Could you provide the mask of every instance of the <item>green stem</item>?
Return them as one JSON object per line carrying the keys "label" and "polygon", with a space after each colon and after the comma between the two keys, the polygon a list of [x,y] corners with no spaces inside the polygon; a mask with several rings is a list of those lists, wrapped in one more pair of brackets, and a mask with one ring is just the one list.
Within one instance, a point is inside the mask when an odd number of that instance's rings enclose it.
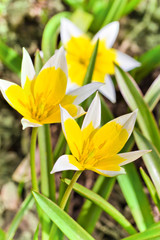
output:
{"label": "green stem", "polygon": [[38,128],[38,140],[39,148],[40,160],[41,176],[41,190],[42,194],[43,194],[47,197],[49,197],[49,189],[48,176],[48,172],[47,159],[46,155],[45,138],[45,133],[44,126]]}
{"label": "green stem", "polygon": [[[82,172],[83,171],[77,171],[74,175],[64,194],[59,206],[60,206],[60,207],[63,211],[64,209],[69,198],[69,197],[74,185],[78,179]],[[55,224],[53,224],[50,232],[49,240],[51,240],[55,238],[55,236],[57,236],[56,240],[63,239],[63,235],[62,235],[60,230],[59,230]]]}
{"label": "green stem", "polygon": [[73,187],[75,183],[79,177],[81,175],[82,171],[77,171],[74,175],[64,194],[60,204],[60,208],[63,209],[64,209],[71,193]]}
{"label": "green stem", "polygon": [[38,129],[37,128],[33,128],[32,131],[31,139],[30,152],[30,161],[31,173],[32,185],[32,189],[36,191],[38,191],[38,185],[36,171],[35,156],[36,145],[37,131]]}
{"label": "green stem", "polygon": [[56,201],[55,196],[56,189],[55,186],[55,176],[54,174],[50,174],[51,171],[53,167],[53,157],[51,145],[50,128],[48,124],[44,126],[45,130],[45,137],[46,143],[47,159],[47,164],[48,170],[47,168],[48,174],[49,190],[49,196],[51,200],[55,202]]}

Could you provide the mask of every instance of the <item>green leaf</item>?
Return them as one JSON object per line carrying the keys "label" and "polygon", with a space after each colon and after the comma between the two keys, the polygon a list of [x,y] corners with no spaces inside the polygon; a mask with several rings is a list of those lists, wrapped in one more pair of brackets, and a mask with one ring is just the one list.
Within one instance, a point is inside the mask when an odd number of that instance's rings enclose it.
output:
{"label": "green leaf", "polygon": [[35,232],[33,238],[33,240],[38,240],[39,228],[39,224],[38,224]]}
{"label": "green leaf", "polygon": [[6,240],[6,236],[5,232],[1,229],[0,230],[0,239],[2,240]]}
{"label": "green leaf", "polygon": [[116,14],[117,16],[119,15],[119,11],[121,11],[121,6],[124,7],[123,4],[124,1],[126,4],[126,1],[116,0],[116,1],[114,0],[107,14],[106,13],[106,17],[104,21],[102,26],[104,26],[111,22],[111,21],[118,20],[116,19],[115,18]]}
{"label": "green leaf", "polygon": [[65,212],[57,205],[53,202],[48,199],[42,195],[36,192],[33,192],[34,197],[37,202],[42,209],[48,216],[60,229],[70,240],[83,240],[81,239],[89,240],[93,240],[94,238],[87,233],[80,225],[76,222]]}
{"label": "green leaf", "polygon": [[9,47],[3,42],[2,41],[1,39],[0,42],[0,59],[3,63],[5,65],[11,70],[14,72],[20,77],[21,65],[21,58],[17,53],[16,51]]}
{"label": "green leaf", "polygon": [[160,239],[160,227],[159,225],[156,227],[147,229],[147,230],[141,233],[135,234],[132,236],[125,238],[122,239],[125,240],[154,240],[156,238],[157,240]]}
{"label": "green leaf", "polygon": [[125,175],[121,175],[117,177],[118,183],[119,183],[124,196],[131,211],[138,228],[141,232],[145,230],[154,223],[153,217],[151,213],[151,208],[149,204],[149,202],[143,190],[143,186],[137,171],[136,168],[133,163],[131,163],[124,167],[126,172],[126,174]]}
{"label": "green leaf", "polygon": [[145,75],[146,76],[154,69],[158,66],[160,65],[160,45],[157,45],[157,46],[153,48],[147,52],[142,55],[142,56],[137,60],[141,62],[141,66],[138,68],[134,70],[135,75],[134,75],[137,82],[140,82],[140,80],[144,79]]}
{"label": "green leaf", "polygon": [[44,31],[43,30],[42,41],[42,46],[41,46],[44,56],[44,60],[45,62],[54,54],[55,50],[57,47],[57,40],[59,32],[59,29],[61,18],[65,17],[69,17],[70,15],[70,13],[68,12],[61,12],[52,17],[46,25]]}
{"label": "green leaf", "polygon": [[94,69],[96,58],[98,49],[99,41],[98,39],[97,41],[91,57],[90,60],[87,70],[86,75],[85,74],[83,85],[85,85],[91,82]]}
{"label": "green leaf", "polygon": [[154,81],[148,90],[144,97],[144,99],[149,106],[152,111],[160,99],[160,74]]}
{"label": "green leaf", "polygon": [[134,110],[138,108],[138,112],[137,121],[145,137],[149,139],[155,146],[158,150],[159,152],[160,150],[160,136],[158,128],[155,120],[152,113],[144,100],[142,95],[141,94],[138,86],[135,81],[131,78],[131,76],[123,71],[120,67],[116,66],[115,69],[116,78],[121,92],[124,98],[131,110]]}
{"label": "green leaf", "polygon": [[157,192],[160,198],[160,155],[152,143],[146,138],[138,131],[134,130],[134,136],[139,149],[150,149],[153,151],[149,153],[144,155],[143,158],[145,164],[149,173],[156,188]]}
{"label": "green leaf", "polygon": [[[142,231],[144,230],[154,222],[153,220],[153,216],[151,214],[151,209],[146,195],[143,190],[143,186],[141,180],[137,171],[134,164],[130,163],[124,167],[126,172],[126,175],[121,175],[117,177],[118,182],[120,185],[121,189],[134,218],[137,225],[141,232]],[[122,152],[127,152],[131,150],[134,145],[134,139],[132,135],[131,136],[121,151]],[[144,208],[144,203],[146,207]]]}
{"label": "green leaf", "polygon": [[[136,233],[136,230],[134,228],[126,218],[115,208],[103,198],[94,192],[88,189],[77,183],[75,183],[73,189],[82,196],[88,199],[93,202],[97,205],[107,213],[116,221],[130,234],[132,234]],[[70,184],[71,180],[67,179],[64,179],[64,182],[68,185]]]}
{"label": "green leaf", "polygon": [[[77,220],[78,223],[91,234],[94,230],[96,224],[102,212],[102,209],[98,206],[96,205],[92,202],[86,199],[85,203],[83,205]],[[107,178],[101,175],[100,175],[97,179],[93,187],[92,191],[99,194],[103,199],[107,200],[109,197],[115,183],[115,178]]]}
{"label": "green leaf", "polygon": [[88,8],[90,12],[93,12],[94,16],[94,18],[90,27],[91,32],[96,33],[101,27],[103,23],[105,18],[106,18],[106,15],[109,10],[111,3],[112,2],[106,1],[99,1],[95,0],[97,1],[90,1],[87,7],[87,10]]}
{"label": "green leaf", "polygon": [[160,211],[160,200],[158,196],[155,188],[151,180],[147,174],[145,172],[141,166],[140,170],[142,177],[147,187],[152,198],[154,202]]}
{"label": "green leaf", "polygon": [[12,221],[10,226],[8,230],[6,240],[11,240],[15,234],[18,227],[23,217],[29,208],[33,205],[34,201],[32,194],[29,194],[24,201],[21,206],[19,210],[16,215]]}

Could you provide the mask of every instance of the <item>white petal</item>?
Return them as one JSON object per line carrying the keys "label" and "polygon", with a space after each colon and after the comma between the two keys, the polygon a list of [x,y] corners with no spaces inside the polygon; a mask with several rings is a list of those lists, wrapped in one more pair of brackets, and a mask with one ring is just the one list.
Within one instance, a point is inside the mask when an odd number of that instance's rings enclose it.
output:
{"label": "white petal", "polygon": [[123,53],[119,51],[116,51],[117,54],[117,58],[116,59],[120,66],[124,71],[129,71],[135,68],[140,66],[141,64],[141,63],[137,61],[133,58],[129,56],[128,55]]}
{"label": "white petal", "polygon": [[96,35],[94,36],[93,41],[97,41],[98,38],[103,40],[104,38],[106,41],[106,46],[109,48],[111,48],[113,45],[117,37],[119,30],[119,22],[115,21],[115,22],[110,23],[98,31]]}
{"label": "white petal", "polygon": [[15,86],[16,84],[15,83],[0,79],[0,89],[2,93],[3,96],[8,103],[12,105],[12,104],[8,98],[5,92],[10,86]]}
{"label": "white petal", "polygon": [[38,127],[43,126],[41,124],[33,123],[28,120],[24,118],[23,117],[21,121],[22,125],[22,128],[23,130],[27,128],[28,127]]}
{"label": "white petal", "polygon": [[106,75],[105,78],[105,85],[100,87],[99,90],[101,93],[113,103],[117,102],[116,101],[116,93],[114,85],[110,76],[108,75]]}
{"label": "white petal", "polygon": [[24,87],[26,80],[27,76],[30,80],[34,80],[33,79],[35,76],[35,70],[31,59],[29,54],[28,53],[24,47],[23,50],[23,56],[21,70],[21,84],[22,88]]}
{"label": "white petal", "polygon": [[128,114],[126,114],[115,119],[110,122],[114,121],[122,126],[123,126],[123,128],[127,130],[129,137],[128,135],[128,139],[131,134],[133,130],[135,123],[137,115],[138,110],[137,109],[133,112]]}
{"label": "white petal", "polygon": [[44,69],[52,67],[55,67],[55,69],[60,68],[61,68],[68,78],[67,60],[66,62],[65,52],[63,47],[59,48],[61,49],[56,50],[55,54],[51,57],[43,67],[41,70],[42,71]]}
{"label": "white petal", "polygon": [[149,150],[138,150],[140,151],[135,151],[124,153],[117,154],[119,155],[119,156],[127,160],[118,165],[121,166],[122,166],[132,162],[139,158],[143,155],[151,151]]}
{"label": "white petal", "polygon": [[101,104],[100,99],[98,93],[98,91],[90,106],[84,119],[82,127],[82,131],[85,128],[92,122],[93,126],[95,129],[99,127],[100,126],[101,116]]}
{"label": "white petal", "polygon": [[94,82],[78,88],[68,93],[68,95],[77,96],[73,103],[75,104],[79,104],[89,97],[91,95],[103,85],[103,83],[98,82]]}
{"label": "white petal", "polygon": [[125,174],[126,173],[124,168],[120,168],[122,169],[119,171],[110,171],[97,169],[98,171],[107,176],[113,177],[121,174]]}
{"label": "white petal", "polygon": [[61,21],[60,32],[61,40],[64,45],[69,41],[72,36],[75,37],[79,37],[77,36],[83,35],[83,32],[74,24],[69,20],[65,18],[64,17]]}
{"label": "white petal", "polygon": [[58,159],[54,165],[52,170],[51,173],[52,174],[56,172],[58,172],[66,170],[79,170],[78,168],[69,162],[69,155],[63,155],[59,158]]}

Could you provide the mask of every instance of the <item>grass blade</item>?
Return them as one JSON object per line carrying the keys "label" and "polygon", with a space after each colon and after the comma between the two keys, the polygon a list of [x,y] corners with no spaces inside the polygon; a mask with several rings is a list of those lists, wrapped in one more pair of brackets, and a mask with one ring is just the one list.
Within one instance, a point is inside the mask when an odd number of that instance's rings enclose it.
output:
{"label": "grass blade", "polygon": [[[116,221],[130,234],[132,234],[136,233],[136,230],[134,228],[126,218],[115,208],[103,198],[94,192],[88,189],[77,183],[75,183],[73,189],[82,196],[88,199],[93,202],[97,205],[107,213]],[[70,184],[70,180],[68,179],[64,179],[64,182],[68,185]]]}
{"label": "grass blade", "polygon": [[53,202],[48,199],[42,195],[38,193],[33,191],[33,195],[38,204],[41,208],[48,216],[60,229],[70,240],[83,240],[81,239],[89,240],[93,240],[92,236],[91,236],[77,223],[65,212],[57,205]]}

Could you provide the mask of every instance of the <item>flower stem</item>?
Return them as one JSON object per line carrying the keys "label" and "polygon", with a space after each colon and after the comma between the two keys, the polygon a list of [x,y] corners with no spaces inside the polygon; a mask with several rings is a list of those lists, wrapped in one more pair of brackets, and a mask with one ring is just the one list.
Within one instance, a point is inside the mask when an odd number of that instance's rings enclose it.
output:
{"label": "flower stem", "polygon": [[54,174],[50,174],[51,171],[53,166],[53,157],[51,143],[50,129],[50,125],[46,124],[45,126],[44,124],[45,134],[46,147],[47,157],[48,176],[49,188],[49,196],[51,200],[55,202],[56,201],[55,196],[56,189],[55,186],[55,178]]}
{"label": "flower stem", "polygon": [[77,171],[74,175],[64,194],[60,204],[60,208],[63,209],[65,208],[67,202],[73,187],[75,183],[78,179],[82,172],[83,171]]}
{"label": "flower stem", "polygon": [[37,128],[33,128],[32,131],[31,139],[30,152],[30,161],[31,173],[32,185],[32,189],[36,191],[38,191],[38,185],[36,171],[35,156],[36,145],[37,131],[38,129]]}
{"label": "flower stem", "polygon": [[[82,172],[83,171],[76,171],[74,175],[64,194],[59,206],[60,206],[60,207],[63,211],[65,207],[68,200],[73,187],[75,183],[78,179],[80,176]],[[52,240],[54,238],[55,234],[58,234],[59,236],[61,235],[61,231],[59,230],[55,224],[53,224],[50,232],[49,240]]]}

